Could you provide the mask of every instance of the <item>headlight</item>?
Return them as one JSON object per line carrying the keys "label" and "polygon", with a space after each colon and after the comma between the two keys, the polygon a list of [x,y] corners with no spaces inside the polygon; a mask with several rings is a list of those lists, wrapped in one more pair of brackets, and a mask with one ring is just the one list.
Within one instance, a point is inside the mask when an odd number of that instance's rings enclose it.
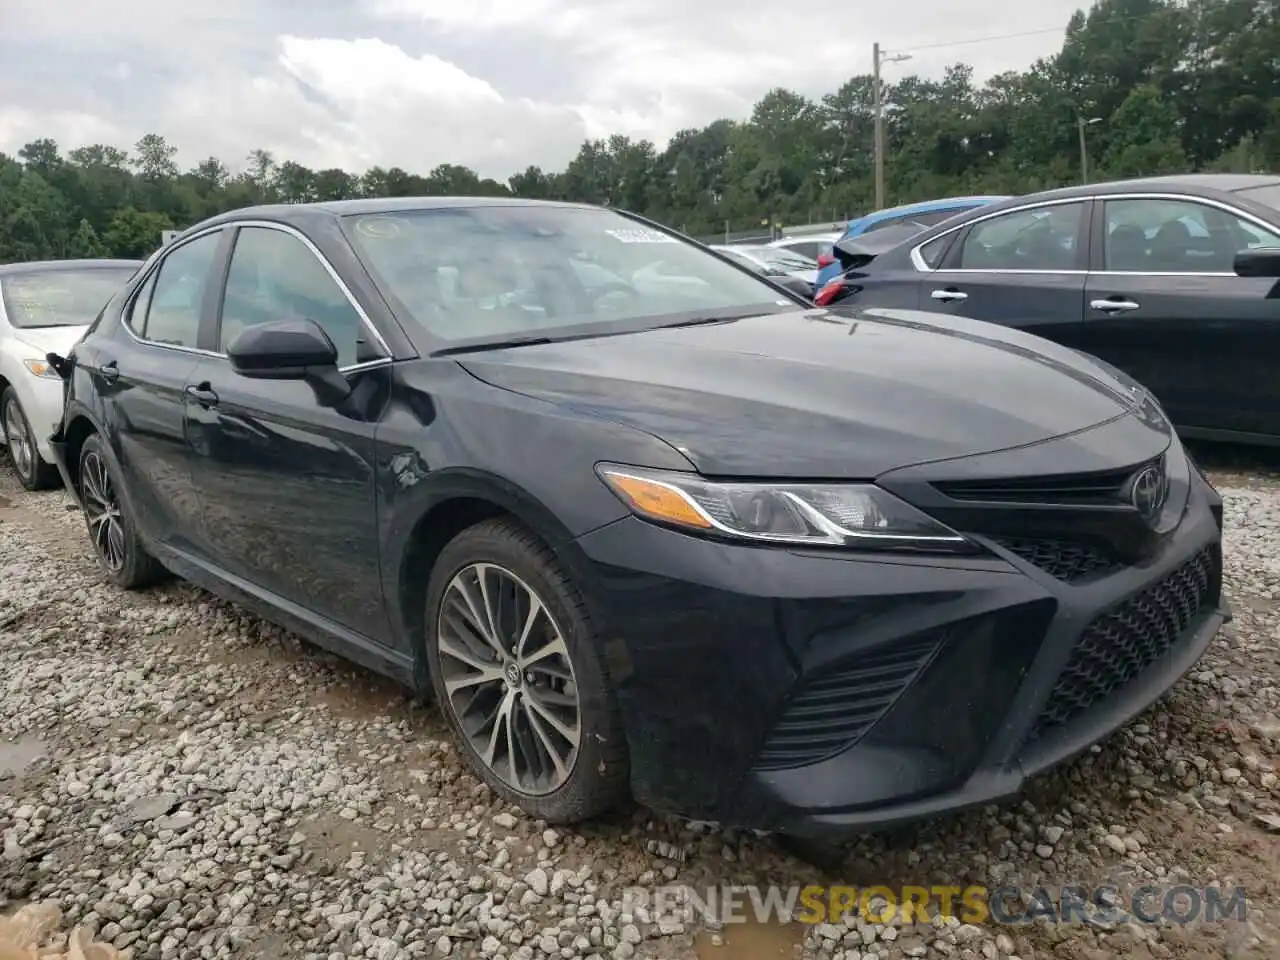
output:
{"label": "headlight", "polygon": [[634,512],[645,519],[709,535],[777,544],[966,552],[976,549],[967,539],[880,488],[865,484],[763,483],[713,482],[692,474],[602,464],[597,467],[601,478]]}
{"label": "headlight", "polygon": [[56,370],[46,361],[42,359],[23,359],[24,366],[34,375],[41,378],[52,379],[61,379]]}

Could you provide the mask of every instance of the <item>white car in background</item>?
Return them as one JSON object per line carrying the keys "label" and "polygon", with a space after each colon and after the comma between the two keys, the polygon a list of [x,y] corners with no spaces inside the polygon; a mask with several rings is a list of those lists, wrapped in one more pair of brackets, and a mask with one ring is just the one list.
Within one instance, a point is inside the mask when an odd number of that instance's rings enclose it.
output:
{"label": "white car in background", "polygon": [[782,274],[807,283],[808,296],[812,294],[819,270],[819,264],[813,259],[786,248],[782,248],[771,245],[713,245],[712,249],[731,257],[744,259],[756,265],[767,274]]}
{"label": "white car in background", "polygon": [[840,232],[825,232],[790,236],[772,241],[768,246],[777,249],[790,251],[820,263],[823,259],[833,257],[833,244],[844,235]]}
{"label": "white car in background", "polygon": [[104,259],[27,262],[0,265],[0,418],[9,459],[25,489],[34,490],[56,485],[59,480],[48,439],[61,421],[63,405],[63,382],[45,358],[50,352],[65,356],[104,306],[141,265],[141,261]]}

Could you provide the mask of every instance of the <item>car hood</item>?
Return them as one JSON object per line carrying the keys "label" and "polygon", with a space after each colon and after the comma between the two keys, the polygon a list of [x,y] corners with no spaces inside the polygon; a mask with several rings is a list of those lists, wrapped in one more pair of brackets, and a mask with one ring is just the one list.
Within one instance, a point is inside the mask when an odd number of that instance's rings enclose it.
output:
{"label": "car hood", "polygon": [[80,326],[66,326],[35,328],[20,328],[13,331],[14,337],[34,350],[40,359],[51,352],[64,356],[69,353],[73,345],[80,340],[87,328],[87,324]]}
{"label": "car hood", "polygon": [[491,385],[559,404],[659,436],[684,454],[697,470],[707,475],[868,479],[894,468],[1024,446],[1085,429],[1130,413],[1137,405],[1132,391],[1083,354],[1007,327],[920,312],[881,310],[862,313],[808,309],[729,322],[503,349],[457,358],[470,373]]}

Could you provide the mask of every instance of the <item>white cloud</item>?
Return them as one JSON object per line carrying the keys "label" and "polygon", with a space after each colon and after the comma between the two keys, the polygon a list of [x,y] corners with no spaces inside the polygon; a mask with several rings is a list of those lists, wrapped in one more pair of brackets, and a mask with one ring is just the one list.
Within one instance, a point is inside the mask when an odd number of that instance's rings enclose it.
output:
{"label": "white cloud", "polygon": [[61,110],[36,112],[13,106],[7,107],[0,106],[0,151],[16,153],[22,145],[38,138],[51,137],[59,143],[70,147],[97,142],[113,143],[119,140],[123,130],[105,117],[73,110]]}
{"label": "white cloud", "polygon": [[[393,165],[424,173],[441,162],[465,163],[500,179],[530,164],[561,169],[585,138],[621,133],[663,141],[674,131],[725,116],[744,118],[757,98],[776,85],[818,96],[868,68],[872,40],[898,50],[1065,24],[1078,0],[1040,0],[1036,8],[997,8],[991,0],[929,0],[877,9],[875,16],[826,17],[810,4],[744,3],[739,0],[649,0],[368,0],[304,5],[288,0],[220,0],[216,7],[176,5],[169,0],[44,0],[6,11],[0,54],[0,150],[11,151],[36,136],[54,136],[67,148],[99,139],[126,147],[144,133],[159,132],[180,148],[179,161],[190,164],[211,153],[236,166],[257,147],[315,167]],[[1060,45],[1060,34],[918,51],[912,63],[889,66],[887,79],[913,72],[936,75],[947,62],[964,58],[982,76],[1027,65]]]}

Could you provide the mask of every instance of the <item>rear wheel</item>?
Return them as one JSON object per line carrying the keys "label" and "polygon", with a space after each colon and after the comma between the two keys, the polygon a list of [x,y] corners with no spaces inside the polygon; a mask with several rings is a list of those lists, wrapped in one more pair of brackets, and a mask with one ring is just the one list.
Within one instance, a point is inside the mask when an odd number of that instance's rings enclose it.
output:
{"label": "rear wheel", "polygon": [[427,605],[427,657],[436,697],[473,770],[499,795],[536,817],[561,824],[600,815],[626,798],[629,771],[621,721],[596,652],[596,640],[581,598],[548,549],[524,529],[506,520],[491,520],[465,530],[444,548],[431,575]]}
{"label": "rear wheel", "polygon": [[60,479],[56,467],[44,461],[39,453],[34,434],[14,388],[9,386],[0,397],[0,419],[2,417],[6,448],[18,479],[25,489],[32,491],[46,489],[56,486]]}
{"label": "rear wheel", "polygon": [[119,496],[120,484],[114,465],[106,453],[101,438],[95,434],[86,439],[81,449],[79,463],[80,498],[91,541],[100,564],[112,582],[126,590],[150,585],[163,577],[163,566],[146,552],[137,533],[136,527]]}

